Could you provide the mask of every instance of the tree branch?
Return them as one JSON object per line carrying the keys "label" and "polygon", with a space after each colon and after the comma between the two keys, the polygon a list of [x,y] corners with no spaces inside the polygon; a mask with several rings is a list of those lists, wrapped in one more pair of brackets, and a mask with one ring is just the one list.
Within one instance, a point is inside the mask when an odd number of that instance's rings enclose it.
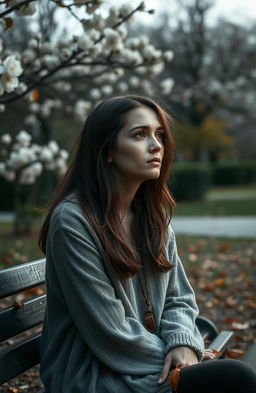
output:
{"label": "tree branch", "polygon": [[23,6],[32,2],[38,1],[36,0],[22,0],[21,2],[16,4],[11,7],[10,7],[6,10],[0,13],[0,18],[2,18],[9,14],[10,13],[21,8]]}

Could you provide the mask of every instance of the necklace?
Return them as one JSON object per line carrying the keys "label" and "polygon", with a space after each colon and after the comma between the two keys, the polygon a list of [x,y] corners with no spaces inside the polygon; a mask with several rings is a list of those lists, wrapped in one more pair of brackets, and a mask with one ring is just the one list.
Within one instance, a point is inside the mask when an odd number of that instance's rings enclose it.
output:
{"label": "necklace", "polygon": [[[139,282],[142,292],[146,305],[145,310],[144,324],[147,330],[151,332],[155,332],[156,330],[156,323],[154,317],[152,305],[150,300],[147,282],[146,278],[145,265],[143,268],[143,274],[145,287],[144,285],[144,288],[140,277],[140,273],[138,273],[138,278]],[[142,254],[143,256],[143,251]]]}

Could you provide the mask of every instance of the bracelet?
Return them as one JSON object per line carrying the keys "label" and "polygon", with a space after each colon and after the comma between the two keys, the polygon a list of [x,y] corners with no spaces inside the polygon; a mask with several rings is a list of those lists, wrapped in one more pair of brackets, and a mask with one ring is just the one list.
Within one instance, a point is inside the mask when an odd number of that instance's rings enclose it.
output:
{"label": "bracelet", "polygon": [[180,379],[180,369],[181,368],[177,367],[171,371],[168,376],[168,382],[172,389],[173,393],[177,393],[178,386]]}

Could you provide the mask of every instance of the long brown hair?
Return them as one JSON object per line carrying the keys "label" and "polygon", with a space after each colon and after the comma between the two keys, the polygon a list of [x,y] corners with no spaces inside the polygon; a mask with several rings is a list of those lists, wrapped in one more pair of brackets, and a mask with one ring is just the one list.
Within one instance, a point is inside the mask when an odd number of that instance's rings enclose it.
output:
{"label": "long brown hair", "polygon": [[[68,171],[59,184],[40,233],[39,244],[44,253],[46,252],[46,242],[51,218],[54,208],[72,192],[76,192],[82,211],[101,241],[106,252],[106,259],[118,277],[123,278],[137,274],[141,266],[141,251],[146,252],[156,270],[162,272],[170,270],[173,266],[171,262],[167,260],[163,252],[167,242],[168,233],[167,229],[171,218],[174,201],[171,195],[167,184],[174,155],[174,145],[171,133],[172,119],[159,104],[148,98],[134,95],[112,97],[99,104],[89,115],[72,151],[72,159]],[[164,147],[164,153],[160,175],[157,179],[146,180],[140,186],[133,200],[131,207],[135,214],[133,226],[134,242],[137,247],[133,247],[127,240],[125,232],[121,225],[118,208],[120,199],[112,169],[107,160],[108,152],[114,151],[118,133],[124,124],[124,114],[140,106],[145,106],[153,110],[156,114],[160,123],[165,128]]]}

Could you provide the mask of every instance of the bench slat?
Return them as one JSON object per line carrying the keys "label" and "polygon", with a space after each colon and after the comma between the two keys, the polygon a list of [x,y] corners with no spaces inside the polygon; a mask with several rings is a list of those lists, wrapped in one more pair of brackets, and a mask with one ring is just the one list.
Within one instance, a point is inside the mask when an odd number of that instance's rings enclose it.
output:
{"label": "bench slat", "polygon": [[256,343],[253,343],[248,350],[241,359],[244,362],[248,364],[256,371]]}
{"label": "bench slat", "polygon": [[30,288],[43,284],[45,281],[45,258],[44,258],[9,268],[0,271],[0,299]]}
{"label": "bench slat", "polygon": [[14,344],[10,347],[5,348],[0,351],[0,384],[4,383],[20,374],[34,366],[39,363],[39,353],[40,333],[39,333],[20,341]]}
{"label": "bench slat", "polygon": [[40,324],[43,321],[46,302],[46,295],[42,295],[27,301],[22,304],[22,308],[17,309],[16,307],[9,307],[5,309],[0,311],[0,341],[7,339]]}
{"label": "bench slat", "polygon": [[210,349],[220,352],[224,353],[223,352],[227,347],[227,346],[230,342],[231,339],[234,334],[234,332],[232,331],[221,331],[215,339],[209,344],[207,348]]}

